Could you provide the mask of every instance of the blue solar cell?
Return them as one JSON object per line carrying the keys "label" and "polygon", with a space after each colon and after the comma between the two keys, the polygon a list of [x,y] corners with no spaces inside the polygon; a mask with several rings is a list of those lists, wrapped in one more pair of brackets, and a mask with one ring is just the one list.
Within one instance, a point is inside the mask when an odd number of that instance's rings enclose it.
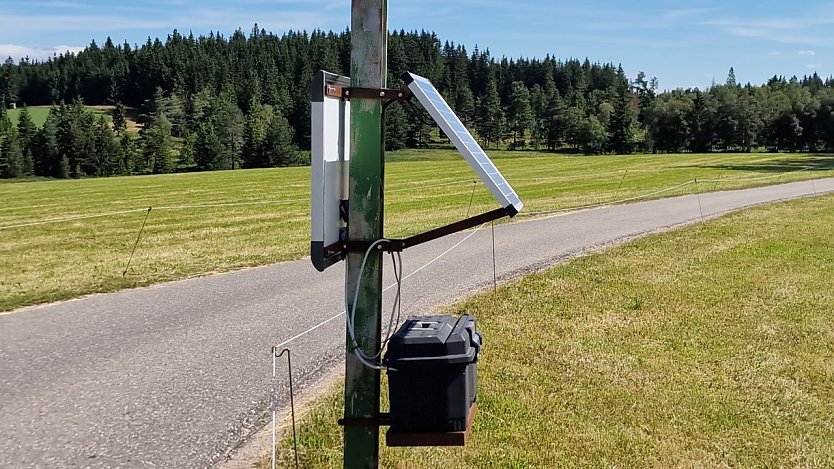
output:
{"label": "blue solar cell", "polygon": [[519,212],[524,205],[507,181],[494,165],[438,91],[426,78],[408,72],[405,78],[408,87],[468,162],[479,175],[495,198],[505,207],[513,206]]}

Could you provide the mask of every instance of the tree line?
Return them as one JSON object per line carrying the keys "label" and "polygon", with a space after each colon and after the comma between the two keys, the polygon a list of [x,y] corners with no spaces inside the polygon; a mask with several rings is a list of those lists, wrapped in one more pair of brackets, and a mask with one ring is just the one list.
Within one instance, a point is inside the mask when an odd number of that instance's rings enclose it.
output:
{"label": "tree line", "polygon": [[[248,35],[238,29],[229,39],[216,33],[198,37],[172,32],[165,41],[148,39],[143,45],[115,44],[108,38],[102,47],[94,42],[77,54],[57,55],[45,61],[7,60],[0,69],[0,174],[5,177],[33,175],[57,177],[103,176],[304,164],[309,160],[310,111],[308,86],[315,70],[321,69],[344,74],[349,70],[350,32],[288,32],[279,36],[256,27]],[[527,148],[594,153],[748,151],[762,147],[776,151],[834,151],[834,80],[813,75],[800,78],[774,77],[760,86],[737,84],[732,68],[725,83],[704,89],[687,89],[659,92],[657,80],[642,73],[630,80],[619,66],[549,56],[539,59],[493,57],[488,50],[468,50],[462,45],[440,41],[433,32],[393,31],[389,40],[389,85],[396,88],[403,72],[410,71],[429,78],[486,148]],[[396,105],[386,108],[387,149],[426,147],[435,138],[437,130],[416,110]],[[12,102],[20,106],[52,105],[47,122],[39,129],[24,109],[16,126],[4,111]],[[143,130],[137,135],[124,130],[125,108],[137,108],[143,117]],[[116,110],[110,120],[92,114],[84,105],[112,104]]]}

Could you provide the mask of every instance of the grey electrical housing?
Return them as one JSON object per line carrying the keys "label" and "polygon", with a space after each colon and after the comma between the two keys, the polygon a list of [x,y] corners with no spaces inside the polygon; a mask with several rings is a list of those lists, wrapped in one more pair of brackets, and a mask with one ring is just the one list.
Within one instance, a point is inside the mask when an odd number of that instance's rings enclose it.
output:
{"label": "grey electrical housing", "polygon": [[470,410],[477,397],[477,360],[483,340],[476,329],[475,317],[464,315],[457,319],[451,316],[410,317],[391,339],[385,357],[385,363],[388,368],[390,406],[392,422],[391,429],[398,432],[456,432],[466,430]]}

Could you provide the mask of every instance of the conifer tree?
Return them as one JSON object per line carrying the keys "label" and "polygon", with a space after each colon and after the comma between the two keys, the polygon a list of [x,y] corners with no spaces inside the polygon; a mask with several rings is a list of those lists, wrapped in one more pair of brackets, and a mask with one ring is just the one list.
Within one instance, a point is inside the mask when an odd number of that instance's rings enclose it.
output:
{"label": "conifer tree", "polygon": [[119,145],[115,137],[109,121],[102,114],[99,118],[95,126],[94,138],[95,148],[97,158],[96,165],[96,176],[112,176],[120,173],[119,162],[121,158]]}
{"label": "conifer tree", "polygon": [[125,112],[125,106],[120,102],[116,102],[112,115],[113,125],[114,130],[117,134],[121,134],[126,131],[127,125],[127,120]]}
{"label": "conifer tree", "polygon": [[196,165],[199,170],[215,170],[228,169],[229,165],[225,147],[215,126],[212,122],[207,122],[200,125],[196,133],[194,146],[195,160]]}
{"label": "conifer tree", "polygon": [[479,105],[476,110],[476,128],[485,146],[488,147],[492,144],[498,144],[503,131],[504,113],[501,107],[501,103],[495,79],[491,77],[487,85],[486,94],[481,100]]}
{"label": "conifer tree", "polygon": [[5,130],[0,136],[0,177],[5,178],[15,178],[23,175],[23,154],[15,127],[8,125]]}
{"label": "conifer tree", "polygon": [[287,166],[296,164],[298,161],[298,150],[293,141],[293,130],[288,121],[278,110],[273,110],[265,140],[263,153],[270,166]]}
{"label": "conifer tree", "polygon": [[408,117],[403,109],[401,105],[395,103],[385,108],[385,146],[386,150],[391,151],[406,148],[407,144],[407,135]]}
{"label": "conifer tree", "polygon": [[689,124],[690,148],[692,152],[701,153],[711,151],[714,139],[713,120],[713,114],[708,101],[708,95],[696,90],[692,108],[687,120]]}
{"label": "conifer tree", "polygon": [[132,134],[124,133],[126,134],[121,135],[118,141],[119,149],[119,160],[118,165],[120,174],[134,174],[136,172],[136,167],[139,157],[136,139]]}
{"label": "conifer tree", "polygon": [[142,149],[143,160],[137,169],[141,173],[152,173],[156,174],[172,172],[174,168],[173,157],[173,145],[171,137],[171,124],[164,113],[156,113],[151,118],[142,133],[143,148]]}
{"label": "conifer tree", "polygon": [[[68,177],[68,173],[60,171],[59,165],[61,158],[61,154],[58,142],[58,128],[59,112],[57,107],[52,107],[49,112],[44,124],[38,131],[33,143],[34,173],[39,176],[50,177]],[[68,161],[66,166],[68,169]]]}
{"label": "conifer tree", "polygon": [[617,154],[628,154],[632,152],[634,139],[634,118],[631,106],[631,94],[629,90],[628,82],[621,67],[618,72],[618,80],[616,88],[614,104],[608,127],[609,141],[610,148]]}
{"label": "conifer tree", "polygon": [[566,111],[567,109],[553,80],[547,79],[543,91],[544,108],[542,117],[545,135],[546,147],[550,150],[556,150],[566,137]]}
{"label": "conifer tree", "polygon": [[510,98],[510,105],[508,114],[510,123],[510,128],[513,135],[513,140],[511,148],[517,148],[525,146],[525,138],[529,130],[533,127],[534,117],[530,101],[530,95],[529,91],[523,82],[519,81],[512,82],[512,92]]}

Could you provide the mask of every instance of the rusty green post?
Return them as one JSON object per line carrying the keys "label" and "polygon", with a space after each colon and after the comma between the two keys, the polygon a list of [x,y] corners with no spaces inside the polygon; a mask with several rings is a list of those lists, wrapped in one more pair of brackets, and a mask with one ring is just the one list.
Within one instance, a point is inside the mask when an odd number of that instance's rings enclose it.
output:
{"label": "rusty green post", "polygon": [[[382,101],[369,99],[351,99],[349,205],[348,239],[352,241],[374,241],[382,237],[383,220],[384,148]],[[387,0],[352,0],[350,86],[369,88],[385,88],[387,69]],[[380,254],[372,254],[368,260],[361,280],[359,271],[365,252],[350,252],[347,258],[346,287],[348,307],[352,309],[353,293],[359,281],[360,288],[355,313],[355,332],[366,353],[373,355],[377,353],[381,336],[382,267]],[[363,365],[353,353],[351,340],[348,333],[346,353],[345,394],[345,418],[373,418],[378,414],[380,397],[380,372]],[[375,426],[366,427],[344,426],[344,468],[349,469],[377,468],[379,452],[379,428]]]}

